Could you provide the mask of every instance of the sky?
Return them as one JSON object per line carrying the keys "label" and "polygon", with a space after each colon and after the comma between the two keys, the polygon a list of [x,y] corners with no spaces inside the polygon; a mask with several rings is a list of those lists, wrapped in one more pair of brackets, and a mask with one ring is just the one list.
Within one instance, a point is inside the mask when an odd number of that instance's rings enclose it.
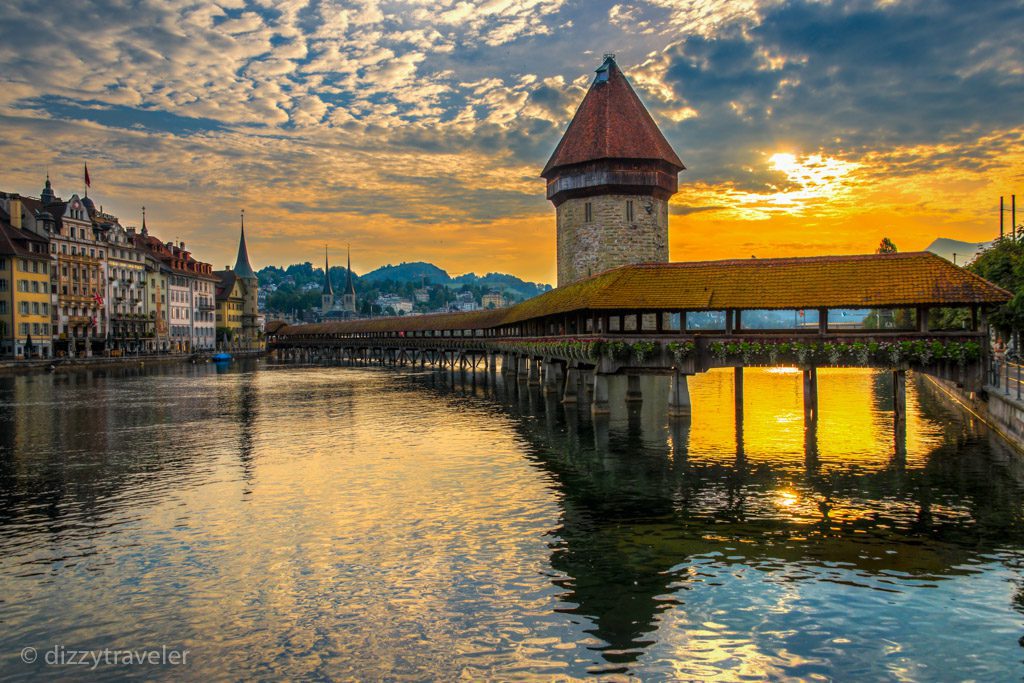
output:
{"label": "sky", "polygon": [[554,213],[539,173],[582,99],[605,52],[612,53],[687,168],[670,205],[670,253],[674,261],[871,252],[886,235],[903,251],[922,249],[938,236],[977,242],[998,235],[999,195],[1024,194],[1024,0],[655,0],[620,2],[597,0],[350,0],[232,0],[209,5],[177,0],[7,0],[0,9],[0,124],[3,132],[0,189],[38,196],[47,170],[60,196],[83,191],[82,163],[88,161],[94,200],[127,225],[139,225],[144,204],[151,234],[178,241],[217,268],[234,262],[240,209],[245,209],[249,251],[254,267],[321,260],[325,243],[339,265],[349,242],[356,273],[402,261],[430,261],[453,273],[508,272],[543,283],[556,280]]}

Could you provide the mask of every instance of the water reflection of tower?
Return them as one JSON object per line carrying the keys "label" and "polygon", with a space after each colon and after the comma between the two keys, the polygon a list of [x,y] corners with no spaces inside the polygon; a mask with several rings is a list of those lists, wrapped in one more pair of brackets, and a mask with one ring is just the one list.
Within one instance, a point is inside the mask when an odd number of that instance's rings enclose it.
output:
{"label": "water reflection of tower", "polygon": [[243,480],[246,486],[245,494],[251,493],[250,487],[252,483],[254,474],[254,464],[253,459],[256,422],[258,418],[258,390],[256,386],[256,373],[245,373],[240,376],[240,388],[238,408],[239,440],[239,458]]}

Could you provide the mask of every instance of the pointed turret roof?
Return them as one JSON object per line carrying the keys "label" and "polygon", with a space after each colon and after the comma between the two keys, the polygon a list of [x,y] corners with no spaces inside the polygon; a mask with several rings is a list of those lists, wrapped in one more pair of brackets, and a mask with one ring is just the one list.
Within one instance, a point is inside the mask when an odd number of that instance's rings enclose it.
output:
{"label": "pointed turret roof", "polygon": [[328,259],[327,247],[325,244],[325,266],[324,273],[325,271],[323,290],[323,294],[333,295],[334,293],[330,278],[330,271]]}
{"label": "pointed turret roof", "polygon": [[56,201],[56,197],[52,187],[48,172],[47,171],[44,188],[40,195],[40,200],[44,207],[45,206]]}
{"label": "pointed turret roof", "polygon": [[542,177],[548,177],[556,168],[605,159],[637,159],[663,161],[680,170],[685,167],[670,145],[614,60],[613,56],[607,55],[583,101],[580,105],[561,140],[541,173]]}
{"label": "pointed turret roof", "polygon": [[355,292],[351,268],[351,254],[350,245],[347,245],[347,262],[346,285],[346,292],[354,296]]}
{"label": "pointed turret roof", "polygon": [[244,208],[241,213],[241,231],[238,252],[235,265],[233,271],[236,277],[256,279],[257,277],[250,264],[246,244],[244,230]]}

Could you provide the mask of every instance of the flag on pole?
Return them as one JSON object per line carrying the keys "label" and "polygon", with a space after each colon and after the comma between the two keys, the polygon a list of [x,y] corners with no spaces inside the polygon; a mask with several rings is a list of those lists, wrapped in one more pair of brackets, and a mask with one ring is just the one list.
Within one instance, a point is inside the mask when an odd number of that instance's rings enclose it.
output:
{"label": "flag on pole", "polygon": [[84,180],[86,188],[91,187],[90,175],[88,170],[87,162],[84,165]]}

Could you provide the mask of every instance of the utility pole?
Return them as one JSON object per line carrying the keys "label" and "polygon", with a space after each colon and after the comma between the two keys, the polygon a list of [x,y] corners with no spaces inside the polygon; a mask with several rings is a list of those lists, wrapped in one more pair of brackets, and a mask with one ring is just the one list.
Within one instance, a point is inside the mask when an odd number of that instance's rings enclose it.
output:
{"label": "utility pole", "polygon": [[[1010,213],[1011,217],[1011,237],[1015,242],[1018,237],[1017,224],[1016,217],[1015,194],[1011,194],[1011,204],[1010,209],[1005,209],[1005,200],[1004,196],[1000,196],[1000,207],[999,211],[1000,219],[1000,238],[1004,238],[1004,217],[1006,213]],[[1022,236],[1024,236],[1024,229],[1021,230]]]}

